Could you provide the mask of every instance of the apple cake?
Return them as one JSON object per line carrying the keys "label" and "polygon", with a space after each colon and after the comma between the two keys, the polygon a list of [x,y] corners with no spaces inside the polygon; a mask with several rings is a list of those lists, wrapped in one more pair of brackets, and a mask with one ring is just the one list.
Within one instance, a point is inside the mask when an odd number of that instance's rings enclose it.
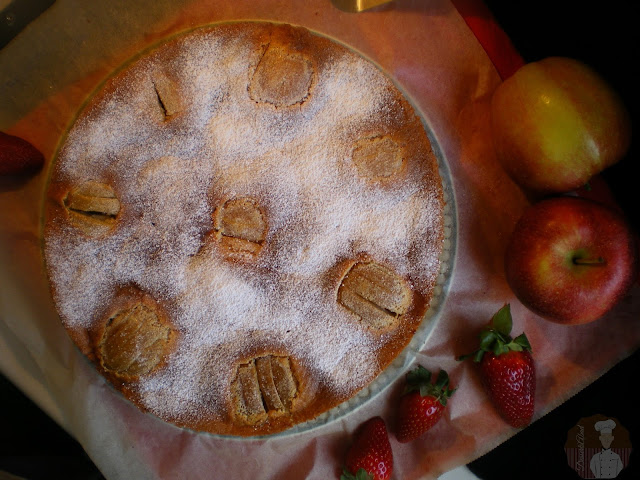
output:
{"label": "apple cake", "polygon": [[50,173],[45,207],[44,254],[54,302],[64,325],[76,345],[117,390],[142,409],[178,426],[225,435],[249,436],[275,433],[309,420],[346,401],[375,379],[408,344],[428,309],[440,268],[443,239],[443,191],[437,161],[420,118],[392,81],[372,62],[341,44],[300,27],[260,22],[237,22],[203,27],[177,35],[141,54],[112,75],[87,102],[62,141]]}

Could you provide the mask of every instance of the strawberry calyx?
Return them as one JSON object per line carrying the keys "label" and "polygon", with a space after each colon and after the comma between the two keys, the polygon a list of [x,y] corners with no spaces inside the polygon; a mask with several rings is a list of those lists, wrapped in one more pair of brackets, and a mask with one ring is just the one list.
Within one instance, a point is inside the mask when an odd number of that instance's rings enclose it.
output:
{"label": "strawberry calyx", "polygon": [[363,468],[358,469],[358,470],[355,474],[351,473],[345,466],[339,480],[374,480],[374,477]]}
{"label": "strawberry calyx", "polygon": [[481,361],[485,353],[489,352],[497,356],[513,351],[520,352],[524,350],[531,352],[531,346],[524,332],[515,338],[512,338],[510,334],[512,329],[513,322],[509,304],[505,304],[500,310],[494,314],[489,324],[483,328],[479,336],[480,340],[480,344],[479,349],[469,354],[458,357],[458,360],[464,360],[472,356],[476,363]]}
{"label": "strawberry calyx", "polygon": [[404,395],[419,390],[421,397],[432,396],[444,406],[447,404],[447,400],[457,390],[449,388],[449,378],[446,371],[440,370],[434,384],[432,381],[432,373],[419,364],[415,369],[407,373],[406,378],[406,383]]}

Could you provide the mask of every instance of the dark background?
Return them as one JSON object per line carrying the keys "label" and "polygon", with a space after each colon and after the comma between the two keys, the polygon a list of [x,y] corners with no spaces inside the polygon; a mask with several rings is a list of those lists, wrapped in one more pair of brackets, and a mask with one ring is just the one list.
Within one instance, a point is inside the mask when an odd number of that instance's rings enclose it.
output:
{"label": "dark background", "polygon": [[[561,0],[541,0],[527,2],[484,0],[526,61],[535,61],[548,56],[566,56],[582,60],[599,72],[618,92],[629,109],[632,119],[638,119],[638,92],[640,81],[634,72],[637,64],[640,39],[634,0],[611,0],[604,2]],[[579,479],[578,475],[568,467],[564,451],[568,431],[582,418],[599,414],[617,418],[630,433],[635,448],[629,464],[617,478],[622,479],[640,478],[638,451],[640,447],[636,395],[632,385],[638,378],[640,353],[636,352],[586,389],[493,451],[468,466],[481,479]],[[97,471],[80,446],[4,378],[0,375],[0,480],[4,480],[2,470],[30,479],[102,479],[102,475]],[[636,197],[637,183],[636,168],[638,141],[634,139],[628,155],[618,164],[605,171],[603,175],[636,231],[640,229]],[[637,322],[628,328],[639,328]]]}

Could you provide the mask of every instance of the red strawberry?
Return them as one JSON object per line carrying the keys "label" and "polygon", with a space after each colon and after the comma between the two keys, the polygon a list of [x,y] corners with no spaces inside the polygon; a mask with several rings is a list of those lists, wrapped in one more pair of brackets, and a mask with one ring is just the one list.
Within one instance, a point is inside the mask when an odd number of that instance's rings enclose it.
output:
{"label": "red strawberry", "polygon": [[534,412],[535,382],[535,368],[528,339],[524,333],[512,340],[510,334],[512,327],[512,317],[508,303],[494,315],[489,325],[483,329],[480,335],[480,349],[472,354],[460,358],[474,357],[474,361],[479,363],[482,380],[492,402],[502,417],[512,426],[518,428],[524,427],[530,423]]}
{"label": "red strawberry", "polygon": [[398,420],[396,434],[397,440],[402,443],[407,443],[421,436],[436,424],[442,416],[448,399],[456,389],[448,389],[449,379],[447,372],[441,369],[434,385],[431,381],[432,374],[422,366],[418,367],[407,374],[407,386],[400,400],[398,411]]}
{"label": "red strawberry", "polygon": [[28,142],[18,137],[10,135],[0,132],[0,176],[4,176],[29,174],[34,172],[41,168],[44,163],[44,158],[41,152]]}
{"label": "red strawberry", "polygon": [[393,465],[392,451],[385,423],[381,417],[373,417],[365,422],[358,430],[353,443],[347,453],[344,472],[341,476],[341,480],[363,480],[369,478],[375,480],[386,480],[391,477]]}

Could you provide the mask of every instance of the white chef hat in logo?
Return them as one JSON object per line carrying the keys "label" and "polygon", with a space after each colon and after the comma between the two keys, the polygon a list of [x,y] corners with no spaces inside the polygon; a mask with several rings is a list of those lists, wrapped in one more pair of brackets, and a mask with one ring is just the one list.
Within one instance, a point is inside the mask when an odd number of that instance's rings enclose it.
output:
{"label": "white chef hat in logo", "polygon": [[616,423],[611,419],[610,419],[603,421],[599,421],[595,423],[595,430],[600,432],[602,434],[611,434],[613,429],[614,427],[615,429]]}

